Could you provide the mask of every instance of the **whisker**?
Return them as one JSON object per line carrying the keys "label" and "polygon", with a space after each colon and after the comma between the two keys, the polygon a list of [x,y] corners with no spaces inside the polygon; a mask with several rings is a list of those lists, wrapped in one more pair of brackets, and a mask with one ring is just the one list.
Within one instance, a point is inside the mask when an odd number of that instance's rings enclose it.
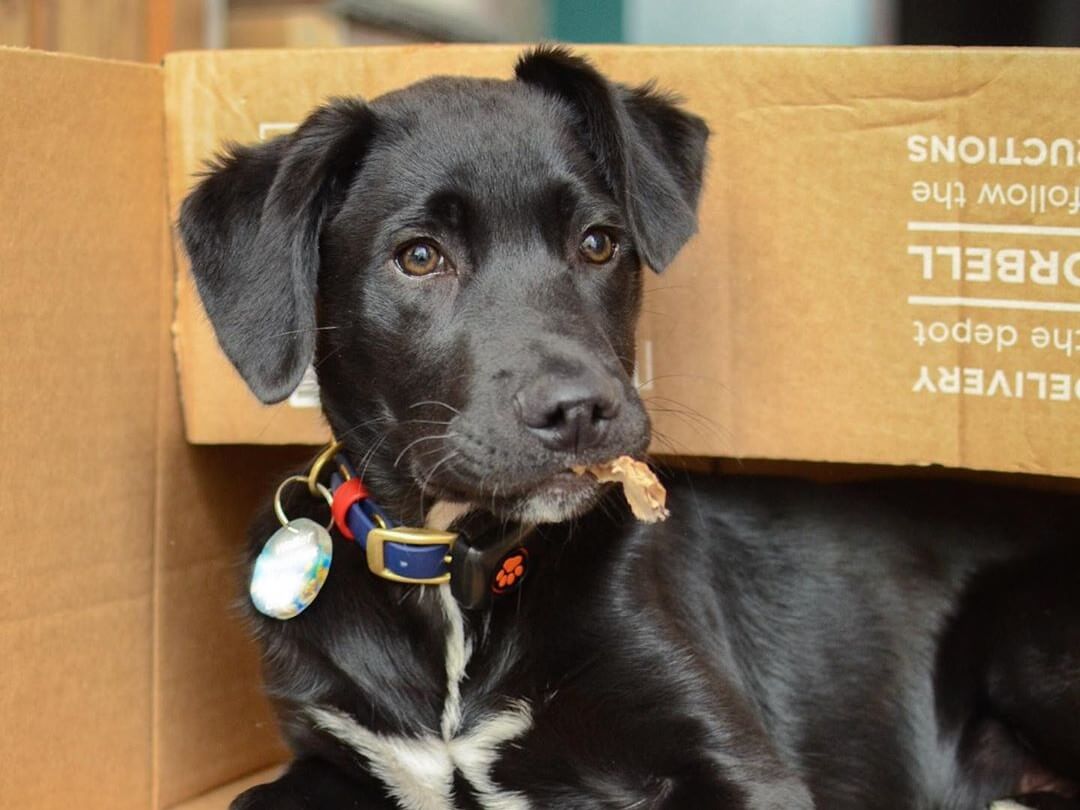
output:
{"label": "whisker", "polygon": [[440,467],[455,458],[458,454],[456,449],[453,449],[444,457],[431,468],[428,471],[422,482],[419,483],[421,514],[425,514],[424,505],[424,500],[428,485]]}
{"label": "whisker", "polygon": [[346,437],[363,428],[381,422],[390,424],[391,420],[387,415],[378,415],[369,419],[360,422],[352,426],[337,436],[338,441],[342,440]]}
{"label": "whisker", "polygon": [[396,469],[402,458],[410,448],[424,441],[439,440],[450,438],[455,435],[451,431],[444,434],[428,435],[422,436],[408,443],[397,456],[392,466]]}
{"label": "whisker", "polygon": [[434,405],[444,407],[458,415],[462,415],[460,411],[447,403],[439,400],[424,400],[413,403],[408,407],[411,409],[427,405]]}
{"label": "whisker", "polygon": [[365,454],[361,462],[361,469],[358,474],[361,479],[365,478],[369,466],[376,452],[386,441],[390,437],[390,432],[386,430],[379,439]]}
{"label": "whisker", "polygon": [[270,335],[269,338],[273,338],[297,335],[313,332],[322,331],[329,331],[344,328],[340,326],[318,326],[309,328],[294,330],[290,330],[277,333]]}
{"label": "whisker", "polygon": [[347,346],[343,344],[325,355],[313,364],[313,368],[318,369],[326,362],[342,352]]}
{"label": "whisker", "polygon": [[[666,397],[658,396],[651,396],[653,397],[644,398],[642,402],[665,402],[674,407],[667,408],[671,412],[676,412],[681,413],[689,417],[693,417],[708,425],[713,429],[718,431],[722,428],[716,421],[699,411],[677,400]],[[654,408],[657,410],[663,410],[660,408]]]}
{"label": "whisker", "polygon": [[666,414],[676,418],[696,432],[709,434],[725,442],[730,442],[733,438],[733,433],[731,429],[722,427],[694,414],[676,409],[650,406],[649,411],[655,414]]}
{"label": "whisker", "polygon": [[[680,455],[680,450],[670,438],[665,434],[653,428],[652,434],[654,439],[666,449],[670,451],[672,455]],[[662,468],[667,468],[663,461],[655,461],[656,465]],[[650,461],[654,461],[654,457],[650,457]]]}
{"label": "whisker", "polygon": [[423,481],[423,487],[426,488],[440,467],[458,457],[458,451],[455,449],[433,466],[428,472]]}
{"label": "whisker", "polygon": [[731,391],[730,387],[719,381],[717,378],[707,375],[684,373],[668,373],[670,374],[656,375],[649,379],[642,382],[637,386],[639,390],[644,386],[662,380],[676,378],[688,379],[707,382],[719,390],[727,392]]}
{"label": "whisker", "polygon": [[689,290],[693,291],[695,289],[692,285],[686,284],[673,284],[651,285],[651,283],[648,287],[646,292],[649,294],[674,290]]}

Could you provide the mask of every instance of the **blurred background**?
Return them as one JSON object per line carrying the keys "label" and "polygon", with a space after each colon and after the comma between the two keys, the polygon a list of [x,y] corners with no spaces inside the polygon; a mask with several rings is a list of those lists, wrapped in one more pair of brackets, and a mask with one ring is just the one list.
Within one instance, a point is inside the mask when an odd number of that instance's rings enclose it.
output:
{"label": "blurred background", "polygon": [[1080,45],[1080,0],[328,0],[0,0],[0,45],[25,46],[105,57],[157,62],[169,50],[208,48],[323,47],[414,41],[536,41],[725,44],[805,44],[838,45],[905,44],[1006,45]]}

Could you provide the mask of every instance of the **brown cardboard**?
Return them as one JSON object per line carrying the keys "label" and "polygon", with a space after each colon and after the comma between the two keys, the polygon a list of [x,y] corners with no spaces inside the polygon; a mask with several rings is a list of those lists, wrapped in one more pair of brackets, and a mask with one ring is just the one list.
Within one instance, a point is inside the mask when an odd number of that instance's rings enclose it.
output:
{"label": "brown cardboard", "polygon": [[[1037,157],[1040,145],[1022,146],[1025,138],[1076,142],[1080,113],[1059,99],[1069,97],[1080,60],[1076,51],[597,47],[584,49],[609,75],[632,84],[657,77],[707,119],[714,135],[699,234],[664,277],[649,280],[639,351],[640,374],[658,433],[654,450],[714,456],[948,466],[1067,475],[1080,475],[1080,440],[1069,432],[1080,406],[1080,279],[1065,280],[1076,232],[1034,235],[910,231],[908,222],[1073,228],[1078,215],[1067,208],[1036,212],[997,201],[996,195],[1061,186],[1054,194],[1077,194],[1078,168],[975,162],[913,162],[907,139],[954,138],[967,159],[996,147],[1008,163],[1007,137],[1024,157]],[[174,210],[199,166],[225,140],[251,141],[282,132],[329,95],[348,93],[371,97],[434,73],[507,76],[520,47],[416,46],[325,52],[175,54],[165,64],[171,199]],[[187,433],[192,442],[320,442],[327,434],[315,411],[257,404],[217,350],[186,272],[180,275],[176,329]],[[1030,265],[1058,250],[1057,285],[997,281],[994,261],[1015,262],[1019,250]],[[962,309],[946,302],[957,295],[983,303],[987,298],[1070,311]],[[1073,338],[1073,354],[1031,345],[1037,330],[1054,329]],[[933,334],[971,316],[954,334],[968,342],[916,345],[917,328]],[[967,190],[967,207],[933,201],[958,183]],[[953,250],[966,250],[961,280],[948,278]],[[976,346],[985,336],[1014,335],[1015,347]],[[939,249],[926,280],[918,251]]]}
{"label": "brown cardboard", "polygon": [[32,12],[30,0],[21,0],[18,2],[6,4],[4,14],[0,14],[0,44],[15,46],[27,46],[31,44],[32,38]]}
{"label": "brown cardboard", "polygon": [[0,49],[0,223],[0,472],[0,522],[6,527],[0,583],[0,726],[0,806],[28,808],[76,807],[145,808],[151,799],[150,763],[155,449],[161,254],[163,178],[154,168],[161,159],[162,123],[161,73],[153,68]]}
{"label": "brown cardboard", "polygon": [[118,809],[170,806],[281,759],[283,753],[260,688],[254,650],[241,624],[229,618],[239,589],[235,571],[245,523],[277,474],[300,463],[304,448],[192,447],[183,439],[170,334],[174,274],[165,216],[161,68],[0,49],[0,107],[6,111],[0,130],[0,351],[0,520],[9,528],[3,548],[5,574],[0,577],[0,725],[0,807]]}

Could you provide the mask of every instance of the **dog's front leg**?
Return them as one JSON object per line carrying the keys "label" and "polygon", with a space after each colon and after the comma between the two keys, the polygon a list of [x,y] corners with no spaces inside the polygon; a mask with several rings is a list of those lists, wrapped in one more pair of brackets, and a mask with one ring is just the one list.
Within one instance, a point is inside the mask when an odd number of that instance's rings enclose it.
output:
{"label": "dog's front leg", "polygon": [[334,765],[319,759],[304,759],[293,762],[285,773],[273,782],[250,788],[235,799],[230,806],[230,810],[395,810],[399,806],[386,795],[374,780],[362,781],[352,778]]}

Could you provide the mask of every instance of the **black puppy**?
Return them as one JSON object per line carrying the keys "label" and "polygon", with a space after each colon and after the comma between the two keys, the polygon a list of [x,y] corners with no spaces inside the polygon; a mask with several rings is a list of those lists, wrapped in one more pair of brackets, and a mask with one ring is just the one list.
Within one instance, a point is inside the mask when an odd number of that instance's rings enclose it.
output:
{"label": "black puppy", "polygon": [[[422,525],[433,504],[463,504],[472,511],[461,520],[479,557],[524,526],[530,570],[522,588],[488,602],[455,600],[458,585],[412,585],[375,577],[358,545],[335,532],[332,569],[319,597],[295,619],[275,620],[250,611],[265,654],[266,682],[296,760],[280,779],[240,796],[237,808],[827,808],[980,808],[1000,797],[1025,793],[1031,806],[1067,806],[1080,773],[1080,597],[1073,583],[1079,555],[1054,548],[1080,536],[1075,504],[1056,497],[933,483],[825,487],[780,480],[671,480],[671,520],[650,527],[633,521],[618,496],[568,469],[646,450],[650,426],[631,380],[641,265],[663,270],[694,231],[707,134],[704,123],[653,91],[612,85],[583,61],[555,48],[523,56],[513,82],[436,78],[368,103],[340,99],[316,111],[295,133],[260,146],[234,148],[184,203],[180,224],[201,295],[225,351],[260,399],[284,399],[314,360],[329,424],[381,510],[399,524]],[[266,515],[254,526],[251,560],[278,525]],[[291,517],[313,502],[301,488],[285,505]]]}

